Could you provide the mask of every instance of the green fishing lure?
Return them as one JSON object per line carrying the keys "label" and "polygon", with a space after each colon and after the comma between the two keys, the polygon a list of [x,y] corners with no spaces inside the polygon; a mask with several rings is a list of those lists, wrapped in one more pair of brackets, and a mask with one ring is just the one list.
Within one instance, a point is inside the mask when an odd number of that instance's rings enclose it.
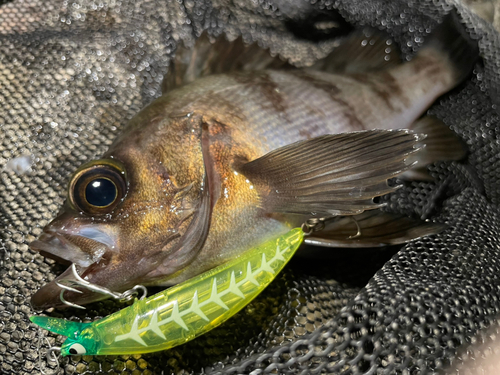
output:
{"label": "green fishing lure", "polygon": [[187,342],[219,325],[238,312],[266,288],[291,258],[303,240],[304,232],[298,227],[284,235],[250,250],[238,258],[148,298],[137,301],[132,305],[100,320],[90,323],[82,323],[42,316],[31,316],[31,321],[41,327],[53,332],[67,337],[61,348],[61,355],[113,355],[146,353],[164,350]]}

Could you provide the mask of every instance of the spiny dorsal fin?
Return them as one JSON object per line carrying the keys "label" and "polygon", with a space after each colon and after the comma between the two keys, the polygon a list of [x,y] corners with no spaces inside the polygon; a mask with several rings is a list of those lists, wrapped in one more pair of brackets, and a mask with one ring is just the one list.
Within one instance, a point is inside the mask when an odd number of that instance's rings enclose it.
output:
{"label": "spiny dorsal fin", "polygon": [[337,47],[328,55],[314,64],[311,69],[340,74],[357,73],[361,73],[386,69],[393,67],[401,63],[400,51],[393,41],[387,34],[375,29],[369,28],[364,28],[353,32]]}
{"label": "spiny dorsal fin", "polygon": [[220,36],[212,42],[207,32],[204,32],[196,41],[192,48],[188,48],[181,45],[177,47],[175,57],[171,64],[162,84],[162,92],[164,93],[182,85],[189,83],[200,77],[215,74],[226,73],[234,71],[241,71],[271,69],[282,69],[292,67],[287,62],[282,60],[277,56],[273,57],[267,49],[263,49],[256,44],[258,43],[246,44],[241,36],[230,42],[224,34]]}
{"label": "spiny dorsal fin", "polygon": [[[212,41],[207,32],[203,32],[191,49],[180,44],[177,48],[175,56],[163,81],[162,88],[163,93],[207,75],[241,71],[294,68],[292,65],[276,56],[272,56],[269,50],[259,47],[257,43],[246,44],[240,36],[230,42],[224,34]],[[384,69],[397,65],[401,62],[399,51],[389,36],[382,32],[374,29],[366,28],[355,31],[327,56],[314,64],[311,69],[335,73],[355,73],[373,71]]]}

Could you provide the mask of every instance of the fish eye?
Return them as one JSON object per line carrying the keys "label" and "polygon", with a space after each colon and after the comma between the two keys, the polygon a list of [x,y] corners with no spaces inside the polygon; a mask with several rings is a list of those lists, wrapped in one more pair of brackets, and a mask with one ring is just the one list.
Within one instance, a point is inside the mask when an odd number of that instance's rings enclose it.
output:
{"label": "fish eye", "polygon": [[88,183],[85,188],[85,198],[88,203],[94,206],[99,207],[104,207],[108,206],[113,203],[116,199],[117,195],[117,188],[114,182],[106,178],[95,178]]}
{"label": "fish eye", "polygon": [[68,351],[71,355],[82,355],[86,353],[86,350],[84,346],[78,343],[75,343],[71,345]]}
{"label": "fish eye", "polygon": [[70,182],[69,191],[69,197],[74,206],[84,212],[90,214],[102,214],[109,213],[125,196],[127,187],[124,170],[122,166],[114,160],[110,160],[103,159],[86,164],[77,170]]}

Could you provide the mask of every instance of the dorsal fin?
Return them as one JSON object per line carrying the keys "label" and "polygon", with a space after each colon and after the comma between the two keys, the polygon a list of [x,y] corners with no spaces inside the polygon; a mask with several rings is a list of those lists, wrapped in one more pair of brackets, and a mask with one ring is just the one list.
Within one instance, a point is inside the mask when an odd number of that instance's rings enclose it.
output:
{"label": "dorsal fin", "polygon": [[340,74],[357,73],[362,73],[391,68],[401,63],[400,51],[389,35],[381,31],[370,28],[362,28],[354,31],[348,36],[328,55],[311,66],[311,69]]}
{"label": "dorsal fin", "polygon": [[463,140],[444,123],[440,120],[433,116],[428,115],[422,117],[408,128],[418,134],[426,134],[425,139],[418,144],[421,150],[417,155],[411,155],[408,159],[412,162],[417,162],[416,166],[398,177],[411,180],[431,181],[434,179],[428,174],[427,165],[440,161],[457,161],[463,159],[467,153],[467,147]]}
{"label": "dorsal fin", "polygon": [[[261,48],[257,43],[246,44],[241,36],[240,36],[230,42],[224,34],[212,41],[207,32],[203,32],[192,47],[178,46],[175,56],[163,81],[162,88],[163,93],[208,75],[241,71],[295,68],[278,56],[273,56],[269,50]],[[314,64],[311,69],[335,73],[357,73],[385,69],[398,64],[401,62],[399,51],[388,35],[377,30],[366,28],[354,31],[328,55]]]}
{"label": "dorsal fin", "polygon": [[207,32],[203,32],[201,36],[197,39],[194,46],[190,48],[179,45],[176,51],[175,57],[171,64],[162,84],[162,92],[164,93],[182,85],[189,83],[200,77],[215,74],[226,73],[234,71],[241,71],[271,69],[282,69],[293,66],[282,60],[277,56],[272,56],[269,50],[259,47],[257,43],[245,44],[241,36],[230,42],[225,35],[221,35],[212,42]]}

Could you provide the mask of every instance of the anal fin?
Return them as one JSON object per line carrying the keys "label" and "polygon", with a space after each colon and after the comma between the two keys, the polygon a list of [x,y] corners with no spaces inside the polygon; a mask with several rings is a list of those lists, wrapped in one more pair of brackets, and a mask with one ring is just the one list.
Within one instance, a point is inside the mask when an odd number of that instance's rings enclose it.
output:
{"label": "anal fin", "polygon": [[305,239],[305,243],[311,245],[329,247],[375,247],[400,244],[422,237],[439,233],[448,227],[444,224],[429,222],[401,215],[389,213],[378,210],[371,210],[361,214],[347,217],[339,217],[334,220],[328,222],[323,230],[315,233]]}

